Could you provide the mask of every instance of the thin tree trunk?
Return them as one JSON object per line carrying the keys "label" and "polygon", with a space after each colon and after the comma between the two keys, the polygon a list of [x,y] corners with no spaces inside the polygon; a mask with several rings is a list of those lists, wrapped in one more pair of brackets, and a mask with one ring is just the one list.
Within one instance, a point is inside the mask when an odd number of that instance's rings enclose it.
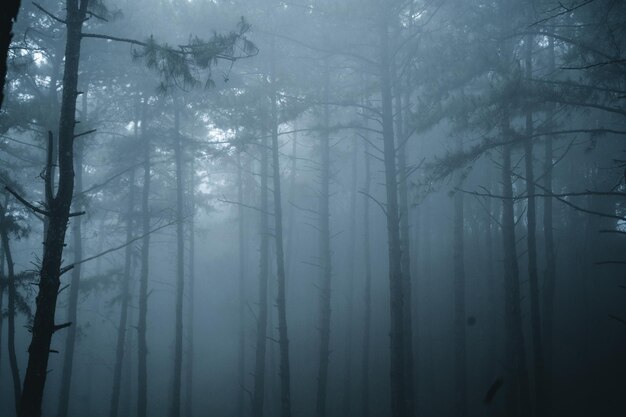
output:
{"label": "thin tree trunk", "polygon": [[[462,192],[458,191],[454,193],[454,227],[453,250],[454,276],[454,356],[455,387],[454,415],[458,417],[464,417],[468,415],[467,404],[467,363],[466,340],[466,288],[464,254],[464,200]],[[462,174],[457,172],[457,187],[461,186],[462,178]],[[459,138],[458,149],[462,152],[462,143]]]}
{"label": "thin tree trunk", "polygon": [[[546,415],[550,415],[551,411],[552,387],[553,382],[552,373],[553,368],[552,364],[554,312],[554,301],[556,274],[556,255],[554,242],[553,211],[553,198],[544,198],[543,203],[543,225],[545,253],[544,289],[542,302],[543,306],[543,333],[546,383],[544,388],[546,401],[545,408]],[[553,149],[552,138],[546,138],[544,146],[544,173],[543,186],[545,194],[552,194]],[[548,70],[551,74],[555,67],[554,60],[554,40],[549,38],[549,62]],[[550,106],[547,116],[549,124],[553,127],[554,107]]]}
{"label": "thin tree trunk", "polygon": [[347,292],[345,340],[344,345],[344,369],[343,392],[342,400],[343,402],[343,416],[352,416],[352,389],[353,373],[352,369],[353,343],[352,344],[353,332],[354,288],[354,277],[356,249],[356,216],[357,194],[357,142],[355,138],[352,144],[351,161],[350,197],[349,220],[349,238],[348,249],[349,249],[347,274],[348,282]]}
{"label": "thin tree trunk", "polygon": [[281,417],[291,417],[291,393],[290,378],[289,345],[286,306],[286,293],[285,289],[286,281],[284,261],[282,205],[278,134],[278,117],[277,100],[275,86],[275,41],[272,37],[272,62],[271,75],[273,92],[271,96],[272,100],[271,106],[272,118],[272,148],[274,199],[274,211],[277,276],[277,301],[280,356],[281,411]]}
{"label": "thin tree trunk", "polygon": [[363,354],[361,366],[362,377],[361,384],[362,417],[370,417],[370,351],[371,309],[371,283],[372,279],[370,245],[370,203],[369,199],[371,175],[370,170],[369,150],[367,144],[365,144],[364,161],[365,162],[363,204],[364,208],[363,217],[363,247],[365,284],[364,297],[364,321],[363,344]]}
{"label": "thin tree trunk", "polygon": [[390,363],[391,385],[391,401],[392,417],[405,417],[409,416],[406,385],[407,365],[405,360],[404,305],[402,262],[402,251],[400,235],[397,174],[396,165],[396,151],[394,134],[391,83],[388,52],[389,44],[388,10],[382,8],[381,13],[382,19],[380,28],[381,32],[380,41],[380,77],[382,101],[382,112],[386,193],[386,212],[389,250],[388,251],[389,261],[390,309],[391,324],[390,329],[390,340],[391,358]]}
{"label": "thin tree trunk", "polygon": [[12,29],[13,23],[17,18],[20,6],[20,0],[8,0],[0,12],[0,92],[0,110],[2,107],[4,96],[4,89],[7,71],[7,61],[10,44],[13,36]]}
{"label": "thin tree trunk", "polygon": [[150,230],[150,216],[151,218],[149,199],[150,195],[151,175],[151,160],[150,141],[147,134],[145,113],[147,104],[147,98],[144,98],[142,105],[142,113],[141,134],[143,142],[143,154],[144,162],[143,167],[144,173],[142,195],[142,236],[140,287],[138,299],[139,303],[139,314],[137,327],[138,341],[138,383],[137,387],[138,391],[137,417],[147,417],[147,356],[148,352],[146,335],[147,329],[148,290],[149,270]]}
{"label": "thin tree trunk", "polygon": [[[319,257],[321,274],[320,278],[319,301],[319,321],[318,328],[320,336],[319,353],[319,364],[317,380],[316,416],[321,417],[326,416],[326,406],[329,358],[330,354],[329,347],[330,340],[331,298],[331,277],[332,273],[330,239],[330,213],[329,209],[330,187],[330,158],[329,105],[325,104],[323,111],[323,130],[320,139],[320,186],[318,216],[319,214]],[[329,77],[328,60],[324,64],[324,102],[329,103]]]}
{"label": "thin tree trunk", "polygon": [[183,185],[182,148],[180,130],[180,110],[178,100],[175,96],[174,101],[174,145],[176,172],[176,224],[177,246],[176,275],[176,288],[174,358],[174,372],[173,383],[171,417],[180,417],[181,399],[182,362],[183,346],[183,309],[184,287],[184,224],[183,201]]}
{"label": "thin tree trunk", "polygon": [[262,417],[264,409],[263,406],[265,397],[266,363],[267,333],[268,309],[268,288],[269,266],[269,238],[268,199],[268,172],[269,168],[268,163],[267,140],[264,135],[260,149],[261,157],[261,186],[260,239],[260,260],[259,283],[257,325],[255,361],[254,384],[251,413],[252,417]]}
{"label": "thin tree trunk", "polygon": [[238,252],[239,258],[238,301],[238,318],[239,322],[238,345],[238,369],[237,414],[238,417],[244,417],[245,411],[244,397],[245,389],[245,345],[246,341],[245,334],[245,307],[246,303],[245,296],[245,286],[247,251],[246,252],[244,207],[243,178],[243,170],[240,150],[237,154],[237,191],[238,201],[243,204],[238,204],[238,232],[239,248]]}
{"label": "thin tree trunk", "polygon": [[194,315],[195,261],[195,198],[195,167],[192,159],[190,166],[189,193],[190,210],[189,229],[189,249],[188,270],[189,288],[188,292],[189,296],[188,304],[187,357],[185,373],[185,417],[193,417],[193,380],[194,358]]}
{"label": "thin tree trunk", "polygon": [[[31,343],[28,350],[29,357],[19,409],[19,417],[40,417],[41,407],[48,368],[51,341],[54,332],[66,326],[56,326],[55,321],[56,303],[60,284],[61,266],[65,238],[74,188],[74,148],[76,103],[82,27],[86,14],[89,0],[67,0],[67,30],[62,102],[59,129],[59,185],[55,197],[51,176],[46,174],[47,209],[49,213],[49,225],[45,240],[42,260],[35,315],[33,323]],[[48,171],[52,164],[47,164]]]}
{"label": "thin tree trunk", "polygon": [[516,246],[514,208],[512,183],[511,152],[511,144],[503,145],[502,184],[503,206],[502,223],[504,258],[505,302],[506,359],[507,358],[505,379],[506,383],[506,416],[518,416],[521,409],[521,416],[531,416],[530,393],[526,362],[524,338],[522,326],[519,273]]}
{"label": "thin tree trunk", "polygon": [[[116,356],[114,368],[113,384],[110,404],[109,417],[118,417],[121,384],[122,380],[122,366],[124,361],[127,324],[128,318],[128,310],[130,299],[131,266],[132,258],[132,245],[128,245],[125,249],[125,253],[124,272],[121,291],[121,309],[117,335]],[[129,242],[133,237],[133,218],[134,204],[135,182],[135,169],[132,169],[129,176],[129,185],[128,204],[126,216],[126,241]],[[137,125],[136,123],[135,134],[136,135]]]}
{"label": "thin tree trunk", "polygon": [[0,235],[3,251],[3,255],[6,259],[8,273],[7,277],[8,299],[8,347],[9,361],[12,377],[16,412],[19,412],[19,402],[21,394],[21,381],[17,361],[15,345],[15,321],[16,309],[15,305],[16,293],[14,266],[7,227],[5,227],[6,215],[5,208],[0,206]]}
{"label": "thin tree trunk", "polygon": [[[5,285],[1,280],[5,278],[5,258],[4,249],[0,238],[0,381],[1,381],[2,371],[1,373],[2,355],[2,334],[4,319],[4,315],[2,314],[3,308]],[[2,392],[2,387],[0,384],[0,395]],[[1,395],[0,398],[1,401]]]}

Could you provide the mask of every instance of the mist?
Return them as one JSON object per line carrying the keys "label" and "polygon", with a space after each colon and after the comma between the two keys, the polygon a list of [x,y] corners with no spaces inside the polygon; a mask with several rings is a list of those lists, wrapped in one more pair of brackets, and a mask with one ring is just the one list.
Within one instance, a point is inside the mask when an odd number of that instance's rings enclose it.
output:
{"label": "mist", "polygon": [[113,417],[475,417],[626,416],[626,160],[624,141],[626,133],[626,3],[612,0],[464,0],[42,0],[35,2],[6,0],[0,10],[0,417]]}

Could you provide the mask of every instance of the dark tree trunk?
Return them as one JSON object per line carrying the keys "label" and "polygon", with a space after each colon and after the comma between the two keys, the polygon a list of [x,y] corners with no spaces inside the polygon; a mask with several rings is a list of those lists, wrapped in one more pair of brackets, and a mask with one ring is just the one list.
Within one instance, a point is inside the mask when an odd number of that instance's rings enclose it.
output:
{"label": "dark tree trunk", "polygon": [[[238,241],[239,246],[238,250],[239,260],[238,295],[238,369],[237,412],[237,417],[244,417],[245,409],[244,397],[245,389],[245,344],[246,340],[245,335],[245,307],[246,303],[245,296],[245,285],[247,253],[246,237],[245,230],[244,205],[238,204]],[[240,150],[237,155],[237,190],[238,202],[244,203],[243,180],[243,169]]]}
{"label": "dark tree trunk", "polygon": [[59,130],[59,181],[57,193],[53,197],[52,181],[49,174],[46,188],[49,217],[48,231],[45,238],[36,305],[36,310],[32,330],[32,337],[29,349],[29,357],[20,404],[19,417],[39,417],[41,413],[41,406],[48,368],[48,362],[52,337],[56,330],[61,329],[55,323],[56,304],[60,283],[61,267],[65,238],[74,188],[74,141],[77,89],[82,27],[86,14],[89,0],[67,0],[67,31],[62,103]]}
{"label": "dark tree trunk", "polygon": [[15,321],[16,309],[15,305],[16,293],[14,266],[8,233],[7,229],[4,224],[6,215],[5,209],[0,206],[0,235],[3,251],[3,258],[6,258],[7,267],[8,311],[8,347],[9,361],[13,385],[16,412],[19,412],[19,404],[21,393],[21,381],[17,361],[15,345]]}
{"label": "dark tree trunk", "polygon": [[274,210],[276,255],[277,277],[277,298],[276,302],[278,313],[278,319],[280,359],[281,413],[281,417],[291,417],[291,395],[289,349],[286,306],[286,280],[284,262],[283,230],[281,186],[278,135],[278,114],[276,93],[274,84],[275,80],[275,45],[272,37],[272,67],[271,74],[273,92],[271,96],[272,128],[272,146]]}
{"label": "dark tree trunk", "polygon": [[[329,359],[330,354],[329,347],[330,340],[331,298],[331,278],[332,272],[330,238],[330,213],[329,209],[330,187],[330,156],[329,105],[325,103],[323,111],[323,130],[320,139],[320,186],[318,216],[319,214],[319,259],[320,263],[319,316],[318,330],[320,338],[317,383],[316,416],[322,417],[326,415],[327,390]],[[328,60],[324,64],[324,102],[329,103],[329,77]]]}
{"label": "dark tree trunk", "polygon": [[402,253],[399,222],[398,188],[396,162],[396,152],[393,122],[393,115],[391,85],[388,50],[389,44],[388,10],[382,9],[381,33],[380,40],[380,77],[382,101],[382,112],[386,193],[386,211],[389,252],[390,316],[391,320],[390,339],[391,359],[390,363],[391,385],[391,401],[392,417],[405,417],[409,416],[406,385],[406,377],[407,373],[405,356],[404,309],[404,302],[402,268]]}
{"label": "dark tree trunk", "polygon": [[[543,225],[545,256],[545,263],[543,297],[542,301],[543,307],[543,334],[546,384],[544,388],[546,401],[545,408],[546,415],[550,415],[551,409],[552,387],[552,364],[554,309],[554,303],[556,272],[556,254],[554,241],[553,210],[553,200],[546,197],[543,201]],[[546,138],[544,146],[544,166],[543,191],[547,194],[552,194],[553,150],[552,138]],[[549,38],[549,62],[548,70],[551,74],[555,69],[554,57],[554,39]],[[554,126],[553,122],[554,116],[554,106],[550,106],[547,116],[550,126]]]}
{"label": "dark tree trunk", "polygon": [[[123,278],[121,292],[121,308],[117,336],[116,355],[114,368],[112,392],[110,406],[109,417],[118,417],[122,376],[122,366],[124,362],[128,315],[128,310],[130,299],[131,266],[132,256],[132,245],[128,245],[125,249],[125,256]],[[130,242],[133,237],[133,219],[134,205],[135,183],[135,169],[132,169],[129,176],[129,185],[128,204],[126,216],[126,242]]]}
{"label": "dark tree trunk", "polygon": [[138,298],[139,304],[139,314],[137,327],[138,341],[138,383],[137,388],[138,392],[137,417],[147,417],[147,358],[148,352],[146,335],[147,331],[148,291],[149,269],[150,233],[150,219],[151,217],[149,200],[150,196],[151,174],[151,159],[150,141],[146,129],[146,119],[145,114],[147,103],[147,98],[144,98],[142,105],[142,113],[141,134],[143,142],[143,154],[144,162],[143,167],[144,173],[142,195],[142,205],[141,209],[142,217],[142,236],[141,263],[140,285]]}
{"label": "dark tree trunk", "polygon": [[[458,191],[454,193],[454,227],[453,250],[454,276],[454,352],[455,386],[454,415],[457,417],[464,417],[468,415],[467,404],[467,373],[466,330],[466,290],[464,256],[464,201],[462,192]],[[456,185],[460,188],[462,184],[462,174],[457,172]],[[459,138],[458,145],[458,150],[462,152],[462,143]]]}
{"label": "dark tree trunk", "polygon": [[267,140],[264,135],[260,149],[261,168],[260,235],[260,259],[258,305],[255,359],[254,384],[252,400],[252,408],[251,413],[252,417],[263,417],[263,407],[265,396],[265,386],[266,374],[265,370],[266,362],[267,334],[268,308],[268,288],[269,266],[269,241],[268,196],[268,172],[269,168],[268,161]]}
{"label": "dark tree trunk", "polygon": [[[67,322],[74,323],[74,325],[69,327],[66,337],[65,348],[60,388],[59,402],[57,414],[58,417],[66,417],[68,413],[69,402],[75,347],[76,343],[78,298],[81,274],[82,244],[82,217],[80,216],[73,219],[72,230],[72,244],[75,266],[72,270],[67,315]],[[75,194],[80,195],[83,190],[83,158],[84,142],[79,141],[76,146],[75,151]],[[86,91],[82,97],[82,114],[83,122],[86,122],[87,107],[86,100]],[[82,210],[81,196],[74,203],[74,207],[77,212]]]}
{"label": "dark tree trunk", "polygon": [[[4,269],[5,261],[5,257],[4,250],[1,239],[0,240],[0,312],[4,311],[3,310],[4,294],[6,284],[1,281],[1,280],[5,278],[5,267]],[[2,358],[2,339],[4,319],[4,315],[0,313],[0,377],[1,379],[2,374],[1,370]],[[2,387],[0,384],[0,394],[2,391]]]}
{"label": "dark tree trunk", "polygon": [[502,231],[503,235],[505,296],[506,367],[504,380],[508,381],[505,386],[506,402],[506,416],[518,416],[521,409],[521,416],[531,416],[530,391],[526,363],[526,357],[523,330],[522,326],[519,273],[516,246],[513,189],[512,190],[511,144],[503,145],[502,183],[503,195]]}
{"label": "dark tree trunk", "polygon": [[13,36],[12,29],[13,24],[17,17],[19,11],[21,0],[7,0],[6,2],[0,10],[0,90],[0,110],[2,107],[4,96],[4,89],[7,71],[7,61],[10,44]]}
{"label": "dark tree trunk", "polygon": [[172,398],[171,417],[180,417],[181,399],[182,362],[183,348],[183,309],[184,287],[184,223],[183,200],[183,165],[182,148],[180,130],[180,110],[178,100],[175,96],[174,101],[174,143],[176,178],[176,225],[177,247],[176,272],[176,293],[175,316],[174,362],[174,369]]}
{"label": "dark tree trunk", "polygon": [[370,417],[370,344],[371,314],[371,283],[372,279],[370,245],[370,202],[368,196],[370,192],[370,165],[368,145],[366,143],[364,155],[365,170],[364,174],[363,213],[363,245],[365,289],[364,292],[364,320],[363,343],[363,354],[361,366],[362,377],[360,390],[361,394],[362,417]]}

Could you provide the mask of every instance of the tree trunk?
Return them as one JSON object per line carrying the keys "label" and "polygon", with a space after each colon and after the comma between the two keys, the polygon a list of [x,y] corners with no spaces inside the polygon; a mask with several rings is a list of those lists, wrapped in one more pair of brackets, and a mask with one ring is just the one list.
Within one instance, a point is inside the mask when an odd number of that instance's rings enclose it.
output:
{"label": "tree trunk", "polygon": [[[238,368],[237,413],[237,417],[244,417],[245,411],[244,397],[245,389],[245,307],[246,303],[245,296],[245,286],[247,251],[245,229],[244,206],[240,204],[238,206],[238,239],[239,248],[238,252],[239,258],[238,301],[238,318],[239,322],[238,343]],[[243,182],[243,170],[240,150],[237,154],[237,189],[238,203],[244,203]]]}
{"label": "tree trunk", "polygon": [[148,352],[146,339],[147,327],[148,290],[149,268],[150,234],[150,220],[151,216],[149,203],[151,179],[151,162],[150,141],[147,133],[145,112],[147,104],[147,98],[143,98],[142,111],[141,135],[143,142],[143,154],[144,162],[143,167],[144,173],[142,195],[142,237],[140,286],[138,299],[139,303],[139,314],[137,327],[138,341],[138,383],[137,387],[138,391],[137,417],[147,417],[147,356]]}
{"label": "tree trunk", "polygon": [[277,298],[276,302],[278,313],[280,360],[281,410],[280,417],[291,417],[291,394],[290,377],[289,346],[286,307],[286,293],[285,289],[286,281],[284,261],[282,205],[278,134],[278,117],[277,100],[275,88],[275,48],[274,41],[272,37],[272,62],[271,75],[273,92],[271,96],[272,100],[271,106],[272,118],[272,145],[274,208],[276,256],[277,274]]}
{"label": "tree trunk", "polygon": [[32,330],[32,339],[29,348],[29,357],[19,409],[19,417],[39,417],[41,413],[41,406],[48,368],[48,362],[52,337],[55,331],[61,328],[55,325],[56,304],[60,282],[62,257],[74,186],[74,141],[77,89],[82,27],[85,18],[89,0],[67,0],[67,32],[63,81],[63,91],[59,131],[59,186],[55,197],[50,177],[45,191],[49,195],[48,202],[49,222],[48,231],[45,238],[36,305],[36,310]]}
{"label": "tree trunk", "polygon": [[381,32],[380,41],[380,81],[381,85],[385,180],[386,186],[386,210],[388,241],[390,300],[390,316],[391,320],[390,339],[391,359],[390,363],[391,385],[391,401],[392,417],[405,417],[409,416],[406,385],[406,377],[407,373],[405,356],[404,309],[404,304],[401,244],[399,222],[398,189],[396,163],[396,152],[393,122],[393,115],[391,85],[388,50],[389,46],[388,10],[381,10],[382,19],[380,28]]}
{"label": "tree trunk", "polygon": [[[455,386],[454,416],[459,417],[464,417],[468,415],[467,404],[467,379],[466,324],[466,290],[464,256],[464,201],[462,192],[456,191],[454,194],[454,227],[453,250],[454,276],[454,351]],[[457,171],[456,186],[459,187],[462,185],[462,174]],[[457,147],[460,152],[463,148],[461,139],[459,138]]]}
{"label": "tree trunk", "polygon": [[[0,382],[2,375],[1,369],[2,359],[2,339],[4,319],[4,315],[2,314],[3,308],[5,285],[1,280],[5,278],[5,267],[4,269],[5,262],[5,258],[4,249],[2,244],[2,240],[0,238]],[[0,384],[0,395],[2,392],[2,387]]]}
{"label": "tree trunk", "polygon": [[520,408],[523,416],[531,416],[531,411],[529,382],[526,367],[526,357],[522,324],[521,310],[519,272],[516,247],[514,208],[512,182],[511,177],[512,173],[511,162],[511,144],[503,145],[502,183],[503,191],[503,203],[502,223],[504,258],[505,300],[506,366],[504,381],[509,381],[505,384],[506,398],[506,416],[518,416]]}
{"label": "tree trunk", "polygon": [[187,337],[187,357],[185,373],[185,403],[184,407],[185,413],[185,417],[193,417],[193,390],[194,344],[194,305],[195,271],[195,209],[195,171],[193,158],[190,164],[189,193],[190,212],[189,229],[189,253],[188,266],[189,288],[188,292],[189,296],[188,306],[187,310],[188,314]]}
{"label": "tree trunk", "polygon": [[357,215],[356,211],[357,199],[357,142],[355,138],[352,144],[351,161],[350,197],[349,220],[348,266],[347,275],[348,281],[347,294],[345,340],[344,345],[344,369],[343,392],[342,400],[343,402],[343,416],[352,416],[352,389],[353,373],[352,369],[353,343],[352,344],[353,332],[354,288],[354,277],[356,249],[356,219]]}
{"label": "tree trunk", "polygon": [[19,404],[21,393],[21,381],[17,361],[15,345],[15,321],[16,309],[15,305],[16,291],[14,266],[8,233],[8,231],[4,224],[6,216],[5,208],[0,206],[0,235],[3,251],[3,256],[6,260],[8,273],[7,276],[8,300],[8,346],[9,362],[11,371],[13,386],[16,411],[19,413]]}
{"label": "tree trunk", "polygon": [[264,409],[263,407],[265,396],[265,385],[266,375],[265,371],[266,361],[268,306],[269,249],[269,241],[268,196],[268,163],[267,140],[265,134],[260,147],[261,167],[261,187],[260,240],[260,263],[259,282],[257,326],[255,360],[254,384],[251,413],[252,417],[262,417]]}
{"label": "tree trunk", "polygon": [[370,346],[371,314],[371,282],[372,278],[370,246],[370,204],[369,199],[371,175],[368,145],[365,143],[364,161],[365,162],[363,204],[364,208],[363,217],[363,247],[365,284],[364,297],[364,321],[363,344],[363,354],[361,366],[362,377],[361,384],[362,417],[370,417]]}
{"label": "tree trunk", "polygon": [[180,417],[183,342],[183,309],[184,287],[184,223],[183,200],[183,173],[182,148],[180,132],[180,111],[178,99],[174,96],[174,144],[176,175],[176,225],[177,247],[176,270],[176,301],[175,310],[174,369],[172,399],[171,417]]}
{"label": "tree trunk", "polygon": [[[122,366],[124,361],[127,323],[128,319],[128,310],[130,299],[131,266],[132,258],[132,244],[125,247],[125,253],[124,272],[121,291],[121,308],[117,336],[116,355],[109,415],[111,417],[118,417],[121,385],[122,381]],[[135,169],[132,169],[129,176],[129,185],[128,204],[126,216],[126,242],[130,242],[133,237],[133,222],[135,183]],[[136,133],[137,123],[134,128]]]}
{"label": "tree trunk", "polygon": [[[329,105],[325,103],[323,111],[323,128],[320,140],[320,186],[318,216],[319,214],[319,254],[321,277],[320,275],[319,309],[319,322],[318,326],[320,337],[317,384],[316,416],[321,417],[326,416],[326,405],[329,359],[330,354],[329,347],[330,338],[331,298],[331,277],[332,273],[330,239],[330,213],[329,209],[330,187],[330,158]],[[329,77],[328,60],[324,64],[324,102],[329,103]]]}
{"label": "tree trunk", "polygon": [[12,30],[13,23],[17,18],[20,6],[20,0],[8,0],[0,12],[0,92],[0,110],[2,107],[4,96],[4,88],[6,79],[8,52],[13,35]]}

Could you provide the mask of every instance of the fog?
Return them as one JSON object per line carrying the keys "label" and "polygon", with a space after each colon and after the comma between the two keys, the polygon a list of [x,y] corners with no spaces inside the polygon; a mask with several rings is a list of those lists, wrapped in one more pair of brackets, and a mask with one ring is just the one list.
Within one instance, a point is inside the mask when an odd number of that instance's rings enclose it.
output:
{"label": "fog", "polygon": [[1,8],[0,166],[0,416],[39,417],[227,417],[626,416],[626,204],[624,137],[626,133],[626,3],[612,0],[334,0],[41,0],[34,3],[6,0]]}

